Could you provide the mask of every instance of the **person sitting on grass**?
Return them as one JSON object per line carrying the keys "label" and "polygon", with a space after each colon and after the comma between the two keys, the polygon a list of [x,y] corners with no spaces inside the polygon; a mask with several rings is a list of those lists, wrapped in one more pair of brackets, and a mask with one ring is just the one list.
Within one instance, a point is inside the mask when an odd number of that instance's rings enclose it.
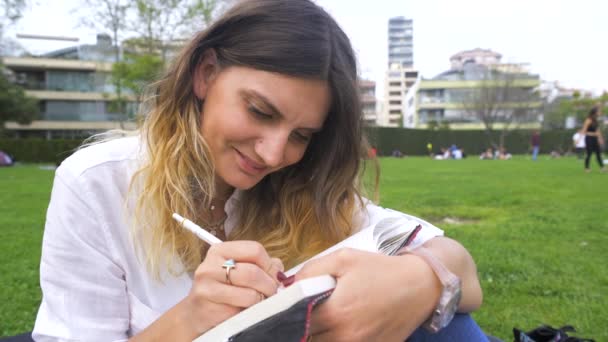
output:
{"label": "person sitting on grass", "polygon": [[[468,313],[481,307],[482,294],[474,260],[460,243],[442,236],[444,232],[423,220],[374,205],[364,198],[360,178],[369,146],[364,136],[356,57],[348,38],[329,14],[310,0],[249,0],[238,3],[204,31],[189,41],[161,80],[154,84],[143,108],[147,109],[143,126],[134,136],[101,140],[77,151],[57,168],[44,231],[40,277],[43,297],[32,336],[40,341],[190,341],[234,315],[275,293],[280,285],[323,274],[333,275],[338,282],[332,295],[312,312],[310,330],[314,341],[430,341],[486,341],[486,337],[469,315],[452,312]],[[293,266],[383,218],[396,216],[411,220],[422,227],[412,244],[429,252],[461,285],[450,289],[443,285],[444,277],[427,258],[408,252],[395,256],[344,249],[309,263],[292,278],[282,278],[283,268]],[[211,230],[224,242],[209,247],[171,218],[175,211]],[[238,266],[228,275],[222,266],[231,259]]]}

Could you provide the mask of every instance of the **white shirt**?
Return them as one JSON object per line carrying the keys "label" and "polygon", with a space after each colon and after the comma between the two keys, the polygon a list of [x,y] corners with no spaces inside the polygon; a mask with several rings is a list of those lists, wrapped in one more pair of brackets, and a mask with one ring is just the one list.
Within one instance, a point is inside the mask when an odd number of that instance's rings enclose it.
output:
{"label": "white shirt", "polygon": [[[91,146],[77,152],[63,162],[56,172],[45,226],[40,271],[40,282],[43,295],[33,333],[34,341],[124,341],[142,330],[188,295],[192,282],[187,273],[177,277],[169,275],[166,270],[161,271],[163,282],[156,281],[137,256],[130,233],[125,203],[132,196],[127,196],[131,177],[138,167],[141,154],[139,137],[128,137]],[[443,235],[442,231],[429,223],[392,210],[369,204],[360,214],[362,227],[374,224],[382,218],[395,215],[403,215],[422,224],[423,228],[412,243],[421,244],[434,236]],[[226,230],[230,231],[234,227],[233,203],[237,200],[234,194],[226,204],[227,215]]]}
{"label": "white shirt", "polygon": [[573,143],[574,143],[576,148],[584,148],[586,147],[585,136],[581,134],[578,132],[576,132],[573,136]]}

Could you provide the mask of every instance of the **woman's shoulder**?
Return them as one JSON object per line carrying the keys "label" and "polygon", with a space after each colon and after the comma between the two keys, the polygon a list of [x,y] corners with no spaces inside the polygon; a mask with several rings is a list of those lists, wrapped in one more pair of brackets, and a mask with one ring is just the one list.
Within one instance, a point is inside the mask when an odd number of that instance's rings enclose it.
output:
{"label": "woman's shoulder", "polygon": [[127,165],[138,159],[141,154],[141,145],[139,136],[132,136],[128,137],[123,137],[92,144],[81,148],[75,152],[61,163],[57,170],[57,175],[69,177],[78,178],[87,173],[94,173],[95,171],[109,166],[115,169],[120,169],[120,165]]}

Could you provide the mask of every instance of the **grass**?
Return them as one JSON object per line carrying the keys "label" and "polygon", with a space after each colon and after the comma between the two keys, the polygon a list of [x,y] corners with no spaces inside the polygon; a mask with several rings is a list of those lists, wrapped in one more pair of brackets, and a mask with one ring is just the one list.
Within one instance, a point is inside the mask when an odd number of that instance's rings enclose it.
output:
{"label": "grass", "polygon": [[[448,235],[462,242],[476,259],[484,293],[484,304],[474,317],[486,332],[508,341],[512,339],[511,329],[516,326],[527,330],[544,323],[559,326],[566,324],[575,325],[581,337],[591,337],[599,341],[608,341],[606,295],[608,291],[608,269],[605,264],[608,259],[608,194],[608,174],[599,174],[596,164],[591,174],[583,174],[581,162],[571,158],[543,159],[535,163],[523,157],[508,161],[481,161],[474,159],[459,161],[436,161],[424,158],[382,159],[381,204],[425,218],[443,228]],[[0,299],[0,336],[15,334],[32,329],[38,304],[41,296],[38,286],[38,267],[44,218],[53,174],[33,166],[0,169]]]}

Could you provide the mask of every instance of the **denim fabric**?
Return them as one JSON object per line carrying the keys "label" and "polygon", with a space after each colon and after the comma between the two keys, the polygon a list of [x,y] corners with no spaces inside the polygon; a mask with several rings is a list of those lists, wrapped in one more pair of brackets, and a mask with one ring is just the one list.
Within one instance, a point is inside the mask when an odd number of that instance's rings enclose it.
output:
{"label": "denim fabric", "polygon": [[456,314],[450,324],[445,328],[434,334],[422,328],[418,328],[410,337],[406,342],[488,342],[488,339],[477,324],[469,314]]}

